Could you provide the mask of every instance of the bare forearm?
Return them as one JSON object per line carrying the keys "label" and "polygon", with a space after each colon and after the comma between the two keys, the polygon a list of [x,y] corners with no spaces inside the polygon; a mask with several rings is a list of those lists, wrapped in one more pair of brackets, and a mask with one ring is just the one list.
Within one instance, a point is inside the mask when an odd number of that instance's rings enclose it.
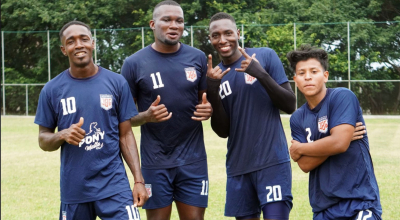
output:
{"label": "bare forearm", "polygon": [[147,113],[145,110],[144,112],[140,112],[139,114],[135,116],[130,119],[131,126],[134,127],[140,126],[146,123],[147,123],[146,116],[147,118]]}
{"label": "bare forearm", "polygon": [[317,157],[306,156],[302,156],[297,162],[300,168],[303,172],[307,173],[314,169],[324,162],[328,157],[327,156]]}
{"label": "bare forearm", "polygon": [[120,138],[120,150],[121,148],[122,155],[130,170],[133,176],[135,181],[143,182],[143,177],[140,168],[140,164],[136,141],[132,132],[132,135],[128,135],[122,136]]}
{"label": "bare forearm", "polygon": [[338,138],[334,136],[327,136],[327,137],[308,143],[302,143],[300,147],[298,149],[299,154],[307,156],[330,156],[342,153],[346,151],[350,144],[351,137],[349,140],[344,140],[347,138],[341,137],[343,138]]}
{"label": "bare forearm", "polygon": [[62,131],[60,132],[55,133],[45,132],[41,132],[39,135],[39,145],[42,150],[47,151],[54,151],[59,149],[61,145],[65,142],[63,138],[62,137]]}

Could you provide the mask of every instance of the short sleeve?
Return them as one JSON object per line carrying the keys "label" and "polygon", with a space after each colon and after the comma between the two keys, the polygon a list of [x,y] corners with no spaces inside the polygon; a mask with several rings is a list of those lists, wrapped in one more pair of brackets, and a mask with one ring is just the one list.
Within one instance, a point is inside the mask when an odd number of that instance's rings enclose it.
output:
{"label": "short sleeve", "polygon": [[265,69],[270,76],[280,85],[284,83],[288,82],[288,80],[282,63],[280,59],[274,50],[270,49],[269,49],[266,54],[265,59],[266,65]]}
{"label": "short sleeve", "polygon": [[136,89],[135,82],[134,70],[130,63],[129,58],[127,58],[124,62],[122,67],[121,70],[121,75],[124,76],[124,77],[128,83],[130,90],[131,95],[134,99],[135,98],[137,97],[137,93]]}
{"label": "short sleeve", "polygon": [[136,106],[131,95],[129,86],[127,82],[123,82],[122,84],[122,88],[120,91],[120,96],[118,114],[118,119],[120,123],[125,121],[137,115],[138,113]]}
{"label": "short sleeve", "polygon": [[204,90],[208,89],[207,88],[206,78],[207,78],[206,76],[207,72],[207,60],[205,54],[202,54],[201,57],[201,67],[202,73],[201,71],[201,76],[199,84],[199,91]]}
{"label": "short sleeve", "polygon": [[357,119],[359,107],[359,103],[358,100],[353,92],[347,89],[341,89],[336,89],[332,95],[330,99],[329,120],[329,130],[336,126],[343,124],[349,124],[355,126]]}
{"label": "short sleeve", "polygon": [[50,97],[48,97],[47,91],[45,86],[42,90],[40,94],[37,109],[35,118],[34,123],[45,127],[53,129],[57,127],[57,117],[55,113],[54,109],[51,103],[53,103],[50,101],[52,101]]}
{"label": "short sleeve", "polygon": [[302,128],[301,123],[299,119],[299,114],[293,114],[290,119],[290,123],[291,133],[292,139],[300,142],[301,143],[307,143],[307,142],[304,129]]}

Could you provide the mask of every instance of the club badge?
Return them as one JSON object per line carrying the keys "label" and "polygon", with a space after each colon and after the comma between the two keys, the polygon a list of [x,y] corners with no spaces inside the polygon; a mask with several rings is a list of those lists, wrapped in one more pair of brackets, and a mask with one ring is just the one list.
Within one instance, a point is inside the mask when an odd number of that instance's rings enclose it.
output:
{"label": "club badge", "polygon": [[187,80],[193,82],[197,79],[197,75],[195,67],[189,67],[184,69],[185,71]]}
{"label": "club badge", "polygon": [[245,83],[251,85],[258,79],[246,73],[244,73],[244,75]]}
{"label": "club badge", "polygon": [[145,184],[145,187],[149,197],[149,199],[152,195],[152,188],[151,184]]}
{"label": "club badge", "polygon": [[328,130],[328,121],[327,116],[322,116],[324,117],[320,117],[318,120],[318,128],[319,132],[324,133],[326,133]]}
{"label": "club badge", "polygon": [[100,94],[100,102],[101,108],[105,109],[103,110],[108,110],[112,108],[112,95],[106,94]]}

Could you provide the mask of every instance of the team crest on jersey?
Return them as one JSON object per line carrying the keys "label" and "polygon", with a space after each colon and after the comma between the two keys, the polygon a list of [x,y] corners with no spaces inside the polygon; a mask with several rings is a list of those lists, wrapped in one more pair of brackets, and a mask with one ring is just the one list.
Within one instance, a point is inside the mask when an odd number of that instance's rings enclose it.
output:
{"label": "team crest on jersey", "polygon": [[151,184],[145,184],[145,187],[149,197],[149,199],[152,195],[152,188]]}
{"label": "team crest on jersey", "polygon": [[250,84],[250,85],[254,83],[257,79],[254,77],[246,73],[244,73],[245,82],[246,84]]}
{"label": "team crest on jersey", "polygon": [[105,133],[103,130],[102,132],[100,128],[97,128],[98,123],[97,122],[93,122],[90,124],[89,131],[79,144],[79,147],[81,147],[85,144],[86,145],[85,148],[86,151],[89,151],[93,149],[99,150],[100,149],[103,147],[103,142]]}
{"label": "team crest on jersey", "polygon": [[67,218],[67,212],[66,211],[62,211],[62,220],[66,220]]}
{"label": "team crest on jersey", "polygon": [[328,130],[328,120],[327,116],[322,116],[324,117],[320,117],[318,120],[318,128],[319,132],[324,133],[326,133]]}
{"label": "team crest on jersey", "polygon": [[185,68],[186,77],[188,81],[194,82],[197,78],[197,75],[195,67],[187,67],[189,68]]}
{"label": "team crest on jersey", "polygon": [[106,94],[100,94],[100,102],[101,108],[105,109],[103,110],[108,110],[112,108],[112,97],[113,99],[112,95]]}

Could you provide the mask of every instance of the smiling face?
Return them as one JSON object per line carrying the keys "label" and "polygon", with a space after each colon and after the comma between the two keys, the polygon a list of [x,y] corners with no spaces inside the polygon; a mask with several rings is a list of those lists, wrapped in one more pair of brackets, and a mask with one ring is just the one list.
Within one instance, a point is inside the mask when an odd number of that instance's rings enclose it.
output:
{"label": "smiling face", "polygon": [[94,42],[91,35],[90,31],[84,26],[80,25],[72,25],[63,31],[63,35],[61,40],[62,42],[61,50],[64,55],[68,56],[69,60],[70,66],[81,67],[85,67],[91,63],[93,63],[92,54],[94,47]]}
{"label": "smiling face", "polygon": [[321,64],[316,58],[311,58],[304,61],[299,61],[296,66],[294,80],[299,89],[304,95],[307,101],[314,100],[318,103],[325,97],[326,91],[326,86],[325,84],[328,80],[329,73],[323,68]]}
{"label": "smiling face", "polygon": [[150,26],[152,30],[153,28],[156,43],[161,44],[172,46],[178,44],[183,33],[184,27],[184,17],[183,12],[181,7],[173,5],[162,5],[155,9],[154,13],[153,20],[150,21]]}
{"label": "smiling face", "polygon": [[240,31],[236,27],[235,23],[228,19],[222,19],[211,22],[209,29],[210,34],[209,37],[211,43],[223,60],[224,64],[229,64],[234,62],[242,56],[242,55],[238,49],[238,40],[240,35]]}

